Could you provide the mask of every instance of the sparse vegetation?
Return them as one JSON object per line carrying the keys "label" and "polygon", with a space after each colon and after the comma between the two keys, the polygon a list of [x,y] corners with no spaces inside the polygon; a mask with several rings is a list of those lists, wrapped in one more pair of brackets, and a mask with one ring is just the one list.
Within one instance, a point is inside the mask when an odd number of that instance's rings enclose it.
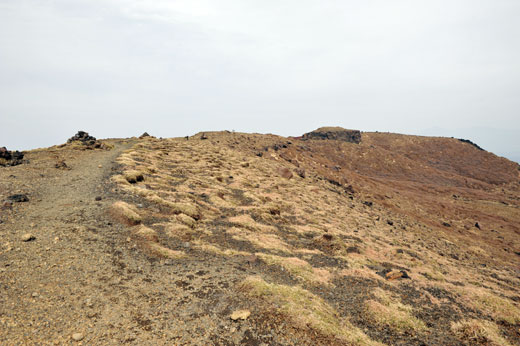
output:
{"label": "sparse vegetation", "polygon": [[283,285],[269,284],[259,277],[248,277],[239,287],[252,296],[261,298],[278,307],[279,312],[286,314],[289,318],[301,328],[311,328],[324,335],[334,337],[354,345],[381,345],[372,340],[360,330],[352,325],[347,321],[339,317],[338,313],[320,298],[305,290],[299,287],[292,287]]}
{"label": "sparse vegetation", "polygon": [[424,322],[413,316],[413,307],[401,303],[399,298],[380,288],[377,288],[372,292],[376,299],[370,299],[365,304],[365,312],[367,317],[378,325],[390,328],[398,332],[419,332],[427,328]]}
{"label": "sparse vegetation", "polygon": [[513,303],[492,293],[487,292],[481,289],[476,289],[473,295],[471,292],[471,304],[481,311],[489,314],[498,321],[504,321],[513,324],[520,323],[520,308]]}
{"label": "sparse vegetation", "polygon": [[[336,306],[334,328],[369,328],[375,339],[412,334],[420,341],[444,340],[446,344],[464,342],[439,329],[439,325],[446,325],[463,304],[472,311],[468,319],[485,316],[496,321],[499,334],[511,335],[510,326],[518,322],[518,305],[508,298],[517,295],[514,288],[518,282],[509,271],[513,262],[505,247],[516,249],[513,224],[520,222],[512,207],[496,201],[504,193],[489,187],[497,181],[507,182],[517,178],[502,161],[493,161],[501,173],[490,175],[487,158],[478,169],[467,169],[472,162],[453,161],[450,153],[462,153],[471,148],[454,140],[448,142],[405,136],[363,133],[363,141],[357,144],[338,141],[296,141],[288,146],[281,137],[271,136],[217,133],[206,133],[208,140],[176,139],[143,141],[120,157],[124,172],[111,178],[132,198],[144,198],[146,207],[137,211],[145,222],[159,222],[149,226],[153,232],[139,234],[139,228],[135,227],[134,234],[143,241],[142,247],[151,256],[188,260],[203,253],[217,263],[225,257],[239,268],[263,274],[259,284],[267,293],[260,295],[267,312],[271,307],[293,306],[285,300],[298,299],[319,291],[325,306]],[[331,324],[322,324],[318,313],[316,325],[310,327],[320,335],[330,335]],[[278,275],[304,287],[265,283]],[[280,177],[280,166],[296,173],[296,167],[305,171],[304,176]],[[353,289],[344,309],[337,301],[345,302],[343,289],[352,285]],[[287,319],[290,326],[301,330],[303,322],[291,317]],[[404,282],[420,294],[411,298],[409,289],[402,290]],[[493,246],[492,237],[503,237],[502,247]],[[516,189],[505,183],[502,188],[514,197]],[[444,156],[436,155],[438,147],[448,145]],[[340,334],[334,337],[346,344],[349,339]],[[444,308],[434,317],[431,306]],[[476,227],[475,215],[485,215]],[[233,275],[243,279],[244,272],[240,271]],[[137,174],[147,181],[139,183]],[[248,322],[256,318],[253,310]],[[412,306],[409,299],[420,303]]]}
{"label": "sparse vegetation", "polygon": [[113,217],[119,220],[124,223],[131,225],[136,225],[142,222],[142,218],[137,212],[136,208],[125,202],[120,201],[114,203],[111,208],[111,213]]}
{"label": "sparse vegetation", "polygon": [[296,257],[283,257],[261,253],[257,253],[257,256],[270,265],[274,265],[281,266],[284,270],[288,271],[290,275],[299,280],[310,283],[319,284],[327,284],[332,276],[330,272],[325,269],[321,268],[320,269],[314,268],[307,262]]}
{"label": "sparse vegetation", "polygon": [[489,321],[472,319],[451,323],[451,331],[459,338],[459,340],[470,345],[506,346],[512,345],[504,338],[499,334],[501,334],[497,326]]}
{"label": "sparse vegetation", "polygon": [[134,184],[138,182],[144,181],[144,176],[143,172],[138,171],[134,170],[128,170],[130,171],[125,171],[123,175],[127,182]]}

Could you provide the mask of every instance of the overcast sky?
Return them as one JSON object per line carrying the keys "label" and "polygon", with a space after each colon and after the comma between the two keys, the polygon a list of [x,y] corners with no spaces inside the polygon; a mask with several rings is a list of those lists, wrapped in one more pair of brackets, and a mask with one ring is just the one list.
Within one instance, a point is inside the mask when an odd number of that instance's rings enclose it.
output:
{"label": "overcast sky", "polygon": [[165,137],[182,136],[205,130],[230,130],[288,135],[298,135],[323,125],[334,125],[363,130],[450,136],[469,138],[490,151],[520,161],[520,0],[377,0],[339,1],[155,0],[0,0],[0,145],[13,149],[29,149],[62,143],[82,128],[97,137],[129,137],[147,131],[153,135]]}

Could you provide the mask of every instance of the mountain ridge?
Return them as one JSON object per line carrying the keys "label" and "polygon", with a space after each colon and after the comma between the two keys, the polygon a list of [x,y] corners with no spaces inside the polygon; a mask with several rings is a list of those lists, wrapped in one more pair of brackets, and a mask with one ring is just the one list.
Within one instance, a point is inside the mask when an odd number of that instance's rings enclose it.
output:
{"label": "mountain ridge", "polygon": [[[78,141],[25,153],[28,163],[0,169],[0,198],[26,193],[28,203],[4,203],[0,216],[0,231],[4,239],[0,254],[7,265],[0,273],[5,292],[0,319],[7,333],[0,336],[1,342],[66,342],[156,344],[400,345],[488,344],[515,345],[520,338],[520,270],[520,184],[519,165],[456,139],[362,132],[358,143],[334,139],[297,138],[223,131],[204,131],[189,137],[161,139],[148,136],[140,138],[100,140],[90,147]],[[28,241],[20,239],[29,231],[33,237]]]}

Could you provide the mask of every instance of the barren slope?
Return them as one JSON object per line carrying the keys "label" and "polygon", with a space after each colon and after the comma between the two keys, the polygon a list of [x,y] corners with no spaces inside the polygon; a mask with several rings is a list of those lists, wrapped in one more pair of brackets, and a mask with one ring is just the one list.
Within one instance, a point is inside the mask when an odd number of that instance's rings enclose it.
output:
{"label": "barren slope", "polygon": [[[32,200],[2,211],[0,229],[3,238],[0,250],[2,293],[0,323],[5,331],[0,337],[3,343],[64,341],[75,333],[83,333],[81,342],[92,344],[207,344],[294,345],[339,344],[371,345],[520,344],[520,317],[519,166],[455,139],[432,138],[363,132],[361,144],[329,140],[304,140],[262,135],[217,132],[185,138],[165,139],[146,138],[133,142],[115,141],[113,151],[82,151],[52,148],[73,167],[70,171],[55,170],[51,150],[30,153],[31,164],[0,170],[1,198],[17,192],[27,193]],[[30,230],[37,240],[23,243],[19,237]],[[244,319],[232,320],[230,314],[241,309]]]}

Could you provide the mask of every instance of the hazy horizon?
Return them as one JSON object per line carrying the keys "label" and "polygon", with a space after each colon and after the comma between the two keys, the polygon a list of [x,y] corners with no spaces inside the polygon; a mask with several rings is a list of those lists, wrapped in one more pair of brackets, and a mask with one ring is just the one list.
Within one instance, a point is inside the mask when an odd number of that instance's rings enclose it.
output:
{"label": "hazy horizon", "polygon": [[62,143],[79,130],[84,130],[99,138],[138,136],[145,131],[159,137],[183,136],[206,130],[230,130],[298,136],[326,124],[361,130],[465,138],[498,155],[520,162],[520,97],[520,2],[511,0],[397,1],[370,0],[365,2],[290,0],[285,2],[224,0],[217,2],[205,0],[154,1],[120,0],[2,0],[0,7],[0,146],[23,150]]}

